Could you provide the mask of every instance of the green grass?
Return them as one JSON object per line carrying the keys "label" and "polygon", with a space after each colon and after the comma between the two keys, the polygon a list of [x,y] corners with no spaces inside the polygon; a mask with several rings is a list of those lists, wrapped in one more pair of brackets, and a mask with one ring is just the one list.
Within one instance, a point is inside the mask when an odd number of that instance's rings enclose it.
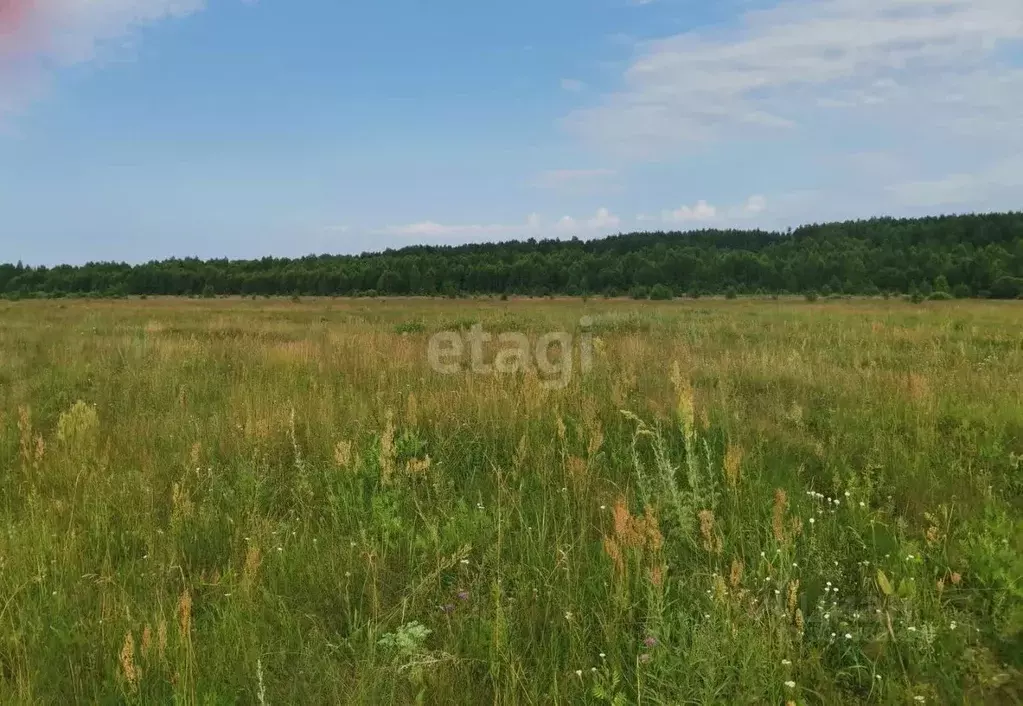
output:
{"label": "green grass", "polygon": [[[1021,703],[1023,692],[1023,309],[1011,302],[807,301],[688,301],[176,300],[0,303],[0,703],[709,703]],[[579,331],[581,316],[592,317],[595,366],[553,390],[535,376],[439,375],[426,364],[430,334],[480,324],[490,332]]]}

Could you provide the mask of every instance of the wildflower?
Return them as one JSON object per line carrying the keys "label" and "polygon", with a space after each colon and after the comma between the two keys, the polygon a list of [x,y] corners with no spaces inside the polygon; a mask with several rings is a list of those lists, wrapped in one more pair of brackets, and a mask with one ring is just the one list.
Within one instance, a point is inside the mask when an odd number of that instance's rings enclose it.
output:
{"label": "wildflower", "polygon": [[829,620],[830,618],[830,613],[825,613],[824,616],[823,616],[825,620]]}
{"label": "wildflower", "polygon": [[866,506],[865,502],[860,500],[859,505],[861,508],[865,508]]}
{"label": "wildflower", "polygon": [[648,653],[642,653],[639,657],[639,661],[643,663],[648,663],[651,659],[651,655]]}
{"label": "wildflower", "polygon": [[459,562],[463,565],[467,565],[470,563],[468,559],[463,559]]}
{"label": "wildflower", "polygon": [[915,701],[919,702],[923,702],[925,701],[925,697],[920,695],[917,695],[913,697]]}
{"label": "wildflower", "polygon": [[845,639],[850,640],[852,639],[852,635],[850,633],[846,633],[845,635]]}
{"label": "wildflower", "polygon": [[913,626],[909,626],[908,629],[908,631],[912,632],[916,632],[917,628]]}
{"label": "wildflower", "polygon": [[605,653],[601,652],[600,654],[599,652],[599,656],[602,660],[603,659],[606,657]]}
{"label": "wildflower", "polygon": [[576,675],[580,678],[582,678],[583,674],[582,670],[576,670]]}
{"label": "wildflower", "polygon": [[785,686],[791,689],[795,688],[796,684],[794,681],[789,680],[784,683]]}
{"label": "wildflower", "polygon": [[914,555],[910,554],[907,557],[907,561],[911,561],[914,559]]}
{"label": "wildflower", "polygon": [[878,674],[876,675],[875,676],[876,680],[880,681],[882,680],[882,676]]}
{"label": "wildflower", "polygon": [[600,510],[606,510],[606,505],[600,505]]}
{"label": "wildflower", "polygon": [[573,620],[573,613],[570,611],[566,611],[564,615],[565,619],[569,621]]}
{"label": "wildflower", "polygon": [[447,614],[451,614],[455,610],[455,606],[452,604],[447,604],[443,606],[442,606],[441,610],[445,613]]}
{"label": "wildflower", "polygon": [[780,661],[783,666],[787,666],[791,665],[791,661],[787,659],[784,659]]}
{"label": "wildflower", "polygon": [[831,638],[834,639],[836,637],[836,633],[832,632],[831,634]]}
{"label": "wildflower", "polygon": [[815,522],[815,518],[811,517],[809,518],[809,522],[812,526]]}
{"label": "wildflower", "polygon": [[950,624],[949,628],[950,630],[954,630],[957,628],[957,624],[956,621],[952,621]]}
{"label": "wildflower", "polygon": [[464,601],[468,600],[470,594],[466,591],[462,590],[457,593],[457,595],[458,599]]}
{"label": "wildflower", "polygon": [[644,640],[644,644],[646,648],[651,648],[655,647],[658,643],[657,639],[652,636],[647,636]]}
{"label": "wildflower", "polygon": [[596,673],[597,671],[596,667],[591,667],[591,673]]}

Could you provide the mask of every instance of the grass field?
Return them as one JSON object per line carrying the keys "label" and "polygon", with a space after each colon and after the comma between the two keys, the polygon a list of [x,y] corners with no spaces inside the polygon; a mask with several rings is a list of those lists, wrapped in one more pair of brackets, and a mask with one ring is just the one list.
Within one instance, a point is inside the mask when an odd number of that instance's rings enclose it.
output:
{"label": "grass field", "polygon": [[[712,300],[654,303],[604,301],[149,300],[0,303],[0,703],[318,704],[323,703],[729,703],[1021,703],[1023,692],[1023,307],[1011,302],[794,301]],[[552,330],[592,336],[593,364],[559,389],[537,375],[439,374],[426,363],[430,335],[476,324],[493,333],[523,332],[531,341]]]}

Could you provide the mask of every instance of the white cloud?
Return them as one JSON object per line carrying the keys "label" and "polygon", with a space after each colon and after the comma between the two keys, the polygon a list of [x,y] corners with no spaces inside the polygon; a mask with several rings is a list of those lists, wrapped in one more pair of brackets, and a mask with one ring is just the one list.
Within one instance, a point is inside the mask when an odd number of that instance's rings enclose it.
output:
{"label": "white cloud", "polygon": [[129,43],[143,28],[166,19],[183,17],[203,9],[205,0],[34,0],[8,0],[0,3],[0,9],[14,18],[15,4],[23,9],[5,34],[0,35],[0,115],[20,109],[37,97],[49,74],[56,68],[92,61]]}
{"label": "white cloud", "polygon": [[[659,221],[667,226],[711,227],[726,227],[746,224],[752,219],[760,218],[768,210],[768,200],[762,195],[757,194],[751,196],[742,204],[721,208],[711,204],[704,200],[699,200],[693,206],[685,205],[678,208],[662,211]],[[645,222],[658,221],[656,217],[640,214],[636,221]]]}
{"label": "white cloud", "polygon": [[466,242],[473,241],[487,241],[516,238],[545,237],[553,235],[582,236],[607,235],[618,230],[622,220],[606,208],[600,208],[592,217],[576,218],[567,215],[553,222],[545,222],[539,214],[530,214],[524,223],[512,224],[442,224],[431,220],[404,225],[386,227],[378,230],[378,234],[411,238]]}
{"label": "white cloud", "polygon": [[750,131],[778,132],[803,124],[820,127],[824,110],[832,114],[831,120],[861,119],[864,128],[881,119],[882,127],[925,128],[981,137],[994,128],[1018,124],[1023,116],[1023,70],[1007,61],[1008,52],[1023,45],[1023,3],[1018,0],[789,0],[766,10],[747,11],[736,25],[719,30],[695,31],[637,45],[637,55],[624,75],[624,87],[595,106],[577,111],[566,119],[570,129],[591,140],[637,156],[659,155],[669,148]]}
{"label": "white cloud", "polygon": [[618,228],[621,222],[619,217],[610,213],[607,208],[599,208],[595,216],[586,221],[587,227],[592,230],[606,230]]}
{"label": "white cloud", "polygon": [[607,235],[618,229],[621,224],[621,218],[602,207],[591,217],[579,220],[570,216],[563,216],[556,224],[556,230],[560,233],[568,235]]}
{"label": "white cloud", "polygon": [[700,200],[692,207],[684,205],[677,209],[671,210],[665,210],[662,214],[662,222],[670,224],[682,224],[696,222],[707,222],[715,220],[718,216],[717,208],[709,204],[704,200]]}
{"label": "white cloud", "polygon": [[744,212],[751,215],[757,214],[763,212],[767,207],[767,201],[765,197],[761,195],[754,195],[749,197],[743,208]]}

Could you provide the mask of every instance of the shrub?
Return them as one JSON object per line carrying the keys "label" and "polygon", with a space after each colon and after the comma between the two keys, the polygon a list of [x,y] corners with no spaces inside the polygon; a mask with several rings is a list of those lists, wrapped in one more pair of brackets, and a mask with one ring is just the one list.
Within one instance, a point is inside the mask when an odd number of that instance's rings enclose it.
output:
{"label": "shrub", "polygon": [[731,286],[726,289],[725,294],[725,298],[731,300],[737,298],[738,294],[737,289],[733,286]]}
{"label": "shrub", "polygon": [[630,297],[637,300],[644,299],[648,299],[649,293],[647,287],[640,285],[635,285],[630,289],[629,293]]}
{"label": "shrub", "polygon": [[1023,294],[1023,278],[1007,276],[1003,276],[998,278],[995,282],[991,293],[994,298],[1003,299],[1014,299]]}
{"label": "shrub", "polygon": [[661,301],[673,299],[673,292],[669,286],[662,284],[656,284],[651,289],[649,293],[649,298],[652,300],[657,300]]}
{"label": "shrub", "polygon": [[416,319],[403,322],[395,326],[395,332],[400,335],[403,334],[412,334],[421,333],[426,330],[426,324],[421,320]]}

